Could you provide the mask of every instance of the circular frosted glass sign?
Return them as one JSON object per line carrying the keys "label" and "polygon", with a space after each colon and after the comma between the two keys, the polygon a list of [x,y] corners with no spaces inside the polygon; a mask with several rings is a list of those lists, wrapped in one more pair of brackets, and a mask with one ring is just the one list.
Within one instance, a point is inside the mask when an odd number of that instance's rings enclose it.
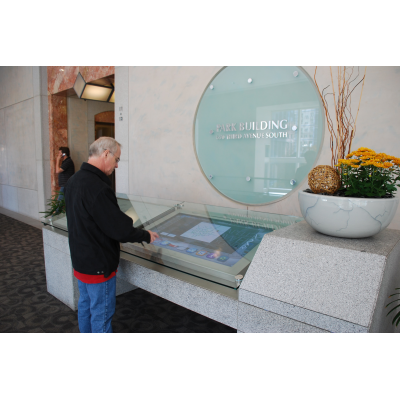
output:
{"label": "circular frosted glass sign", "polygon": [[279,200],[286,196],[304,180],[316,160],[322,145],[324,129],[322,106],[318,93],[311,79],[303,69],[298,67],[228,67],[221,70],[208,85],[199,104],[194,123],[194,142],[199,163],[207,179],[220,193],[237,202],[254,205],[267,203]]}

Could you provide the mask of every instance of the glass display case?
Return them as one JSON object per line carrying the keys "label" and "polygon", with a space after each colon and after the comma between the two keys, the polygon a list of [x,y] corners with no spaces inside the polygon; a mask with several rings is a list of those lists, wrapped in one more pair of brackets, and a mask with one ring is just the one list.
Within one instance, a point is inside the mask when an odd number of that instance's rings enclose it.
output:
{"label": "glass display case", "polygon": [[[251,211],[247,210],[135,196],[121,194],[117,194],[117,199],[121,210],[132,218],[134,227],[150,230],[159,233],[159,238],[150,244],[144,243],[121,243],[121,251],[150,261],[227,287],[236,289],[240,280],[239,274],[243,277],[253,258],[264,235],[303,220],[299,217]],[[42,221],[43,223],[68,232],[66,214],[62,214]]]}

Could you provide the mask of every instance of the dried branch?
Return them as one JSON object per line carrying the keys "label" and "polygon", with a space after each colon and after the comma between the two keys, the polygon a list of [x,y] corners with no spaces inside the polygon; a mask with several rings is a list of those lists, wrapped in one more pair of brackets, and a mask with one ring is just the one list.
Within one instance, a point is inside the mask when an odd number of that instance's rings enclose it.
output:
{"label": "dried branch", "polygon": [[[330,146],[332,155],[331,160],[331,166],[337,165],[337,160],[345,157],[345,155],[351,151],[351,147],[356,131],[356,124],[360,107],[366,73],[366,66],[362,79],[355,83],[360,78],[359,66],[356,71],[354,67],[337,67],[337,92],[335,92],[335,80],[333,74],[332,67],[330,67],[331,85],[326,86],[321,92],[316,79],[317,67],[315,69],[314,80],[324,107],[327,125],[328,130],[330,134]],[[351,98],[354,91],[362,81],[362,87],[356,117],[354,120],[351,110]],[[335,126],[329,112],[328,94],[333,97],[333,104],[335,111],[335,119],[336,123]],[[324,93],[326,89],[332,85],[332,93]]]}

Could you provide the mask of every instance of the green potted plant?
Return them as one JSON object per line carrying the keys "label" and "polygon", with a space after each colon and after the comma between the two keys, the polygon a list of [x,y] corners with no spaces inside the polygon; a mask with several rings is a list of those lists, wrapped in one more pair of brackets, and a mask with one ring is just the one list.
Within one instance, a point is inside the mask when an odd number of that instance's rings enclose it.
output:
{"label": "green potted plant", "polygon": [[[397,327],[400,321],[400,311],[398,311],[396,315],[394,317],[392,321],[392,325],[394,325]],[[400,307],[400,304],[399,304],[395,306],[388,312],[387,316],[390,314],[399,307]],[[396,302],[400,302],[400,298],[397,299],[392,301],[386,305],[386,308],[390,305]],[[400,295],[400,292],[399,293],[395,293],[390,295],[389,298],[394,297],[392,296]],[[400,289],[400,288],[396,288],[394,289],[400,291]]]}
{"label": "green potted plant", "polygon": [[57,199],[61,193],[60,191],[56,191],[51,197],[48,201],[47,206],[48,206],[48,210],[47,211],[39,212],[45,214],[43,218],[50,218],[57,215],[65,213],[65,200],[63,195],[61,199]]}

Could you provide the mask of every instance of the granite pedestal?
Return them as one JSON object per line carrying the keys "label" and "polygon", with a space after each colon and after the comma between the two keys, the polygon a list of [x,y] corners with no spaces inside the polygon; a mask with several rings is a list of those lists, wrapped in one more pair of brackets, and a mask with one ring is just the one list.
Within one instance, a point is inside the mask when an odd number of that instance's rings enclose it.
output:
{"label": "granite pedestal", "polygon": [[238,330],[245,332],[301,332],[314,329],[329,332],[395,332],[390,316],[386,318],[387,310],[384,306],[389,302],[388,297],[400,283],[400,231],[388,229],[372,237],[363,239],[345,239],[327,236],[317,232],[304,221],[265,235],[239,289],[239,307]]}

